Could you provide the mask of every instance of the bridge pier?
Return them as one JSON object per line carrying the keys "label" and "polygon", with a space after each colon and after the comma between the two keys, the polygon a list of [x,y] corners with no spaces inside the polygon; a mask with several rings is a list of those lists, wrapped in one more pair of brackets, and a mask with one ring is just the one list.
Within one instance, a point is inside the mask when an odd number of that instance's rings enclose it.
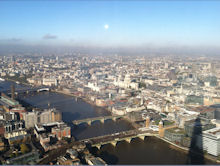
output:
{"label": "bridge pier", "polygon": [[96,148],[100,150],[102,145],[96,145]]}
{"label": "bridge pier", "polygon": [[113,145],[115,148],[117,144],[117,141],[113,141],[112,140],[111,145]]}
{"label": "bridge pier", "polygon": [[101,119],[101,121],[100,119],[101,123],[105,124],[104,123],[105,119]]}
{"label": "bridge pier", "polygon": [[73,123],[75,127],[79,125],[79,123]]}
{"label": "bridge pier", "polygon": [[88,121],[87,123],[90,127],[92,122],[92,121]]}
{"label": "bridge pier", "polygon": [[132,141],[132,138],[126,138],[125,141],[129,143]]}
{"label": "bridge pier", "polygon": [[115,123],[117,119],[118,118],[114,117],[112,119]]}
{"label": "bridge pier", "polygon": [[145,137],[146,136],[139,136],[140,139],[144,141]]}

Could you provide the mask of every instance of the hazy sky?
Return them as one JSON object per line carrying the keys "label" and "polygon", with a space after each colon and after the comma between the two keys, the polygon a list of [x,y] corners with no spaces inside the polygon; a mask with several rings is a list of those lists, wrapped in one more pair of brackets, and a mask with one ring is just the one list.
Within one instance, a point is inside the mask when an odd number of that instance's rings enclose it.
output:
{"label": "hazy sky", "polygon": [[199,46],[203,45],[208,46],[220,46],[220,1],[206,1],[202,0],[194,1],[181,0],[173,1],[152,1],[148,0],[136,1],[129,0],[111,1],[106,0],[102,1],[76,1],[72,0],[66,1],[57,0],[44,2],[44,1],[33,0],[29,1],[0,1],[0,43],[50,44],[81,45],[118,46],[118,45],[127,46],[146,45],[173,46],[178,45]]}

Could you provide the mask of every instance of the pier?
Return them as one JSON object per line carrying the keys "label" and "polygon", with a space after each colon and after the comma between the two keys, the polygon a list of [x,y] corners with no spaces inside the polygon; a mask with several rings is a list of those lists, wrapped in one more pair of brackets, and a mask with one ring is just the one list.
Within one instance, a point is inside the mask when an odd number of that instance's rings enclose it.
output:
{"label": "pier", "polygon": [[89,126],[90,124],[91,126],[92,122],[96,121],[100,121],[102,123],[106,122],[104,121],[106,120],[110,120],[108,119],[115,121],[118,119],[122,118],[124,116],[119,116],[117,115],[113,116],[115,115],[111,116],[105,116],[99,117],[89,118],[85,119],[77,120],[72,121],[72,122],[74,125],[78,125],[83,123],[87,123]]}

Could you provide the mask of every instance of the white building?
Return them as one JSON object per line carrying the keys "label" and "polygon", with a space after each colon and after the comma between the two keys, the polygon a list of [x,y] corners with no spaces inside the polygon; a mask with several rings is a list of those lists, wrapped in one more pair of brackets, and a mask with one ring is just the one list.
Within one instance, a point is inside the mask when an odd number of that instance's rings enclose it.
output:
{"label": "white building", "polygon": [[35,127],[34,126],[36,123],[37,125],[37,116],[35,111],[31,111],[33,112],[27,112],[23,113],[23,117],[25,122],[25,128]]}
{"label": "white building", "polygon": [[47,109],[43,111],[34,111],[34,110],[31,112],[27,112],[23,113],[23,118],[25,122],[25,128],[30,128],[35,126],[35,124],[45,124],[50,123],[54,121],[54,118],[52,118],[54,112],[56,112],[56,110],[54,109]]}
{"label": "white building", "polygon": [[52,121],[52,111],[50,110],[45,110],[47,111],[43,111],[40,115],[40,123],[43,124],[51,123]]}
{"label": "white building", "polygon": [[55,78],[43,78],[43,85],[50,86],[55,85],[53,86],[57,86],[57,79]]}
{"label": "white building", "polygon": [[125,88],[125,89],[129,88],[133,89],[138,90],[138,88],[139,84],[135,82],[131,82],[131,79],[129,74],[126,74],[125,78],[123,80],[121,76],[119,76],[117,80],[115,77],[114,84],[114,85],[120,87],[121,88]]}
{"label": "white building", "polygon": [[88,87],[94,91],[95,91],[99,92],[100,90],[100,88],[96,82],[95,83],[91,82],[88,82]]}
{"label": "white building", "polygon": [[207,153],[212,155],[214,156],[218,156],[220,153],[220,127],[217,127],[209,130],[203,131],[202,138],[203,146],[203,150],[207,151]]}

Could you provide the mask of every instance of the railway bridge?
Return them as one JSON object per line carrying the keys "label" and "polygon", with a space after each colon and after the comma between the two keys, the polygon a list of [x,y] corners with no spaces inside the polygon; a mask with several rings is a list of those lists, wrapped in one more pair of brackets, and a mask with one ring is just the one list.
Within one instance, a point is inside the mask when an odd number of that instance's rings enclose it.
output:
{"label": "railway bridge", "polygon": [[158,132],[155,132],[151,130],[150,129],[146,131],[142,131],[135,129],[136,130],[122,131],[123,132],[107,135],[96,137],[91,138],[87,139],[81,140],[83,142],[90,143],[92,147],[97,147],[99,149],[104,145],[108,144],[112,144],[113,146],[117,146],[117,143],[123,141],[125,141],[129,143],[134,139],[137,138],[139,138],[143,140],[145,139],[145,137],[153,136],[157,136],[158,134]]}
{"label": "railway bridge", "polygon": [[[41,92],[44,91],[50,91],[50,88],[46,87],[37,87],[35,88],[16,88],[14,93],[16,94],[14,95],[23,95]],[[2,91],[5,93],[9,95],[11,95],[11,90],[5,90],[7,91]]]}

